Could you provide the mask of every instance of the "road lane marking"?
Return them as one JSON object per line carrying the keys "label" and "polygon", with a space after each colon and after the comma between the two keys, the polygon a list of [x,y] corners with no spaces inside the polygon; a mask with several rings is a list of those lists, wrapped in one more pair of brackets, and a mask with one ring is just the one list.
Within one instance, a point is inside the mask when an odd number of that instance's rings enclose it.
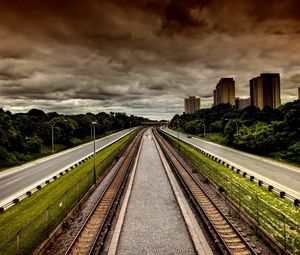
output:
{"label": "road lane marking", "polygon": [[39,168],[41,170],[42,170],[51,166],[53,164],[48,164],[44,166]]}
{"label": "road lane marking", "polygon": [[72,155],[67,155],[69,156],[64,156],[63,159],[67,159],[72,158]]}
{"label": "road lane marking", "polygon": [[22,179],[21,177],[19,178],[18,178],[12,181],[5,183],[4,186],[6,186],[10,184],[18,181]]}

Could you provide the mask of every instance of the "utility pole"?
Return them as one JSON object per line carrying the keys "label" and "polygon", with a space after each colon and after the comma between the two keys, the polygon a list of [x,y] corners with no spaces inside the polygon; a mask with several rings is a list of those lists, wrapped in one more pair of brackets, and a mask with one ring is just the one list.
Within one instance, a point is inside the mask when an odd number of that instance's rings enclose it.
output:
{"label": "utility pole", "polygon": [[91,122],[90,129],[90,139],[92,142],[93,136],[93,126]]}
{"label": "utility pole", "polygon": [[177,141],[178,143],[177,142],[178,148],[178,152],[179,150],[179,121],[177,121],[177,126],[178,134]]}
{"label": "utility pole", "polygon": [[[52,152],[53,154],[55,150],[54,145],[54,127],[56,123],[60,120],[62,119],[56,119],[53,123],[51,127],[51,131],[52,135],[51,134],[52,140]],[[62,120],[65,122],[67,122],[67,120],[65,119]]]}
{"label": "utility pole", "polygon": [[205,139],[206,127],[205,120],[206,122],[205,117],[205,111],[203,111],[204,115],[203,121],[204,125],[203,139],[204,137]]}
{"label": "utility pole", "polygon": [[239,134],[239,128],[237,120],[235,119],[236,128],[237,130],[237,134]]}
{"label": "utility pole", "polygon": [[52,130],[52,153],[54,153],[54,123],[51,128]]}
{"label": "utility pole", "polygon": [[226,121],[233,120],[235,122],[236,128],[236,134],[239,134],[239,128],[238,123],[236,119],[225,119]]}
{"label": "utility pole", "polygon": [[97,124],[96,120],[95,122],[94,120],[91,124],[93,128],[93,137],[94,141],[93,145],[94,149],[94,157],[93,155],[94,161],[93,167],[94,171],[94,184],[96,184],[96,154],[95,149],[96,151],[95,140],[95,128]]}

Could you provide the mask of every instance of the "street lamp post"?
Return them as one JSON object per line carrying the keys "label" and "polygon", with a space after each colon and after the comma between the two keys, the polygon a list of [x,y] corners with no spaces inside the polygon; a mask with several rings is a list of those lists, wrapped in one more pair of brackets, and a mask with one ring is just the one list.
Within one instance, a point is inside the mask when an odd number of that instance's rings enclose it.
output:
{"label": "street lamp post", "polygon": [[205,137],[206,129],[205,120],[206,122],[205,117],[205,110],[204,112],[203,125],[204,125],[203,136],[204,139]]}
{"label": "street lamp post", "polygon": [[52,153],[54,153],[54,127],[55,123],[54,123],[51,128],[52,128]]}
{"label": "street lamp post", "polygon": [[239,128],[238,123],[236,119],[225,119],[226,121],[233,120],[235,122],[236,128],[236,134],[239,134]]}
{"label": "street lamp post", "polygon": [[[51,127],[52,135],[52,152],[53,154],[55,150],[54,145],[54,128],[55,124],[60,120],[58,119],[55,121],[54,122]],[[67,120],[65,119],[62,121],[67,122]]]}
{"label": "street lamp post", "polygon": [[179,121],[177,121],[177,125],[178,133],[177,135],[178,137],[177,136],[178,140],[177,138],[178,144],[177,142],[178,148],[178,152],[179,150]]}
{"label": "street lamp post", "polygon": [[90,139],[92,142],[93,136],[93,127],[91,122],[90,129]]}
{"label": "street lamp post", "polygon": [[94,141],[93,145],[94,153],[93,159],[94,158],[93,168],[94,172],[93,170],[94,173],[93,176],[94,174],[93,179],[95,185],[96,181],[96,153],[95,148],[96,150],[95,141],[95,128],[97,124],[97,121],[93,121],[91,124],[93,128],[93,137]]}

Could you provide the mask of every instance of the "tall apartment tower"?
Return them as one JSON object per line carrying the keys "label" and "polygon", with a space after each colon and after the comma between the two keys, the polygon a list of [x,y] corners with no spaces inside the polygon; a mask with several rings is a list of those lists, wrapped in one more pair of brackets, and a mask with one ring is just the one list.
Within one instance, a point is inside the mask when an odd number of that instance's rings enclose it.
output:
{"label": "tall apartment tower", "polygon": [[214,91],[214,105],[217,105],[223,103],[229,103],[234,106],[235,104],[235,81],[232,79],[234,78],[221,78],[218,83],[215,90]]}
{"label": "tall apartment tower", "polygon": [[195,96],[190,96],[189,98],[185,98],[184,103],[185,109],[185,113],[188,114],[192,114],[199,110],[200,110],[200,98],[196,98]]}
{"label": "tall apartment tower", "polygon": [[280,75],[277,73],[264,73],[257,77],[250,80],[250,89],[251,105],[259,108],[262,109],[266,106],[269,106],[273,108],[277,108],[279,107],[281,103],[280,94]]}

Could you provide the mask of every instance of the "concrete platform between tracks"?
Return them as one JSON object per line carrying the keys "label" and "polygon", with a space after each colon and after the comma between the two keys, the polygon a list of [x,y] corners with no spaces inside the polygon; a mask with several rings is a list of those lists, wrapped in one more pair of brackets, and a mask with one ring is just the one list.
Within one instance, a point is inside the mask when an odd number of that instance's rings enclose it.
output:
{"label": "concrete platform between tracks", "polygon": [[147,131],[144,135],[143,142],[138,162],[136,162],[136,173],[133,172],[131,178],[119,216],[108,254],[132,254],[205,254],[209,255],[213,254],[180,188],[176,182],[175,177],[170,175],[173,173],[167,173],[162,162],[163,158],[159,153],[156,147],[154,139],[151,132]]}

